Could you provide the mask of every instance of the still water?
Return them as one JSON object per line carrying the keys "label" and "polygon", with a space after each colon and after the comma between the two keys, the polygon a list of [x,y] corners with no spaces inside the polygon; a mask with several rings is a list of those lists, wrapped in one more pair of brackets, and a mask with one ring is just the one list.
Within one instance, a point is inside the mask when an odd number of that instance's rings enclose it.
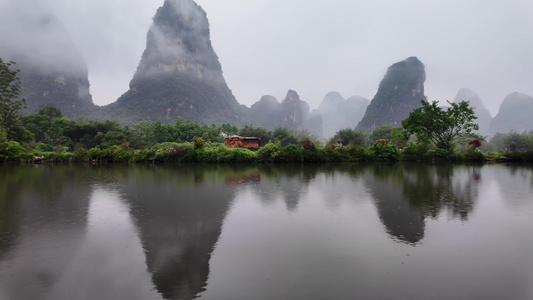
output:
{"label": "still water", "polygon": [[501,164],[490,165],[368,164],[250,166],[246,165],[166,166],[86,166],[82,165],[0,166],[0,299],[194,299],[430,299],[533,299],[533,167]]}

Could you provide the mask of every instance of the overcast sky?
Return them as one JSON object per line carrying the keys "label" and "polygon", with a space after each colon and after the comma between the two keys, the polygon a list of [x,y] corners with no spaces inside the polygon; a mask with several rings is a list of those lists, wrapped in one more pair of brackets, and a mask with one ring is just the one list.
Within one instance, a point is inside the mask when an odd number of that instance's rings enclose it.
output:
{"label": "overcast sky", "polygon": [[[533,95],[533,0],[441,0],[437,1],[417,0],[374,0],[370,1],[338,0],[319,1],[309,0],[196,0],[207,13],[210,22],[212,43],[221,63],[226,81],[240,103],[249,106],[260,99],[262,95],[270,94],[283,101],[288,89],[293,89],[316,109],[327,92],[338,91],[346,98],[357,95],[372,99],[388,66],[411,56],[416,56],[426,65],[426,78],[425,91],[430,100],[453,100],[459,88],[467,87],[478,93],[494,117],[504,96],[516,91]],[[147,30],[158,7],[162,5],[163,0],[39,0],[49,2],[51,8],[63,23],[83,54],[88,65],[93,101],[100,106],[114,101],[127,89],[145,46]]]}

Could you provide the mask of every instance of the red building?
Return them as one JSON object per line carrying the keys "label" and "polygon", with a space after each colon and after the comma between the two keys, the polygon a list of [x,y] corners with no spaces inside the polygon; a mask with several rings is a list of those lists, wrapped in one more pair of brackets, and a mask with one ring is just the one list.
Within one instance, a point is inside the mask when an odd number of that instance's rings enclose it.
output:
{"label": "red building", "polygon": [[235,135],[231,135],[233,136],[229,136],[225,137],[225,146],[228,148],[244,147],[245,148],[256,150],[259,148],[260,142],[261,139],[256,137],[243,137]]}

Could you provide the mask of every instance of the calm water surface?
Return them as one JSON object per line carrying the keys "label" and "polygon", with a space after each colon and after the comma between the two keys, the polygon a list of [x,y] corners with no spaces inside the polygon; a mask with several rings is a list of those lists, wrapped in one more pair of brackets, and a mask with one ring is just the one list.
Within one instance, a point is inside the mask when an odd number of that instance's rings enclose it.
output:
{"label": "calm water surface", "polygon": [[414,164],[375,165],[340,164],[336,165],[231,166],[225,165],[191,166],[0,166],[0,299],[219,299],[494,299],[533,300],[533,167],[513,165],[436,165]]}

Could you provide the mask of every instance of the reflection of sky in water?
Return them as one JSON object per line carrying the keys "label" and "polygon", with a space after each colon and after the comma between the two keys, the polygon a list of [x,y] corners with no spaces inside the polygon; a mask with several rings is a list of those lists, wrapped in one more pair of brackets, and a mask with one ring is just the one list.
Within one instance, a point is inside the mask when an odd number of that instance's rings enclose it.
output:
{"label": "reflection of sky in water", "polygon": [[143,251],[136,230],[132,224],[128,209],[115,191],[97,186],[91,194],[88,215],[88,221],[86,229],[74,228],[71,233],[69,228],[54,229],[45,227],[36,234],[32,231],[24,232],[22,241],[18,246],[16,256],[7,258],[1,265],[2,277],[0,281],[0,299],[160,299],[153,287],[150,275],[147,271]]}
{"label": "reflection of sky in water", "polygon": [[[533,236],[529,233],[533,225],[533,185],[530,168],[510,169],[503,165],[467,166],[399,166],[366,165],[343,169],[339,166],[325,171],[271,169],[271,174],[256,168],[253,172],[232,172],[226,169],[208,172],[200,167],[194,172],[185,168],[127,168],[110,184],[89,185],[81,178],[74,184],[65,179],[53,197],[40,199],[20,193],[21,226],[15,226],[13,246],[0,257],[0,299],[135,299],[188,298],[207,287],[200,299],[461,299],[530,299],[533,294]],[[422,231],[424,236],[411,243],[405,238],[411,230]],[[457,214],[457,208],[467,207],[467,219]]]}
{"label": "reflection of sky in water", "polygon": [[[334,176],[318,174],[311,184],[284,178],[278,182],[262,180],[261,189],[243,189],[237,196],[223,226],[223,230],[210,262],[210,274],[206,291],[201,294],[203,299],[352,299],[363,299],[529,299],[533,292],[530,286],[533,281],[533,240],[529,230],[533,220],[507,213],[506,200],[500,197],[501,186],[496,181],[495,172],[501,177],[506,171],[486,165],[482,173],[479,167],[458,167],[449,173],[436,170],[429,173],[434,187],[427,191],[439,192],[442,202],[434,205],[449,205],[451,209],[441,209],[435,218],[425,217],[424,238],[415,244],[399,243],[384,224],[391,226],[384,218],[394,218],[382,210],[394,210],[407,203],[402,192],[403,182],[381,178],[375,183],[376,178],[367,175],[353,177],[348,174],[338,173]],[[464,220],[458,215],[454,207],[466,202],[476,206]],[[300,191],[292,194],[295,207],[287,207],[287,194],[283,190],[287,184],[297,184],[288,191]],[[394,225],[403,226],[410,223],[409,214],[404,214],[405,219]],[[416,172],[411,172],[409,181],[416,180]],[[419,212],[412,217],[419,218],[424,216]],[[529,215],[533,208],[529,203]],[[532,197],[527,188],[524,192]]]}
{"label": "reflection of sky in water", "polygon": [[56,299],[67,298],[75,289],[76,299],[160,299],[153,287],[150,275],[147,271],[144,259],[144,253],[139,238],[131,220],[128,209],[121,200],[118,193],[98,186],[93,192],[90,203],[87,230],[85,238],[81,243],[79,250],[63,273],[56,288],[50,290],[50,299]]}

